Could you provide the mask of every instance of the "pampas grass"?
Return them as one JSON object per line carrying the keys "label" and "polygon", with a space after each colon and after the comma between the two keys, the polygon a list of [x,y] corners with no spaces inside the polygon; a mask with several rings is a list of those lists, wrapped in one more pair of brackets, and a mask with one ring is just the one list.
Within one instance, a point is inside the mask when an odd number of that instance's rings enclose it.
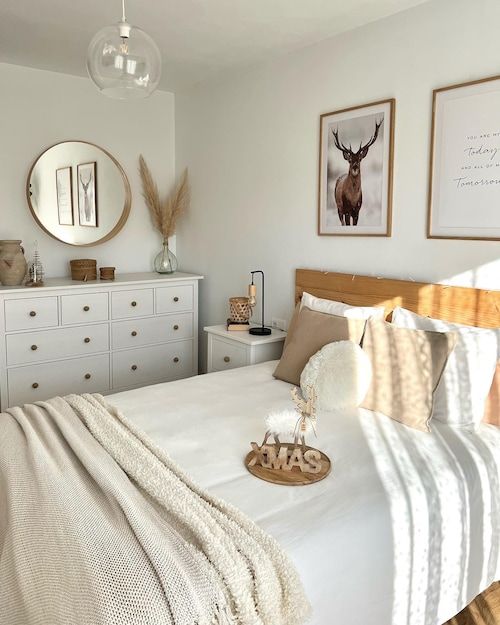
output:
{"label": "pampas grass", "polygon": [[159,193],[158,187],[153,178],[142,154],[139,158],[139,168],[142,184],[144,200],[150,212],[155,227],[166,240],[175,234],[178,219],[187,211],[189,205],[190,195],[187,168],[183,173],[178,182],[168,195],[162,200]]}

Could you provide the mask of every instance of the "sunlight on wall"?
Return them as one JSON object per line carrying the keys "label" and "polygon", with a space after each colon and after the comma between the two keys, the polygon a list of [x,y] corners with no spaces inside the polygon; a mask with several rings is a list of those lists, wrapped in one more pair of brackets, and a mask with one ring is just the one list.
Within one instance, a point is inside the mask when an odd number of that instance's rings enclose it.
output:
{"label": "sunlight on wall", "polygon": [[500,290],[500,258],[474,268],[466,270],[458,274],[442,279],[440,283],[445,284],[463,286],[486,289],[496,289]]}

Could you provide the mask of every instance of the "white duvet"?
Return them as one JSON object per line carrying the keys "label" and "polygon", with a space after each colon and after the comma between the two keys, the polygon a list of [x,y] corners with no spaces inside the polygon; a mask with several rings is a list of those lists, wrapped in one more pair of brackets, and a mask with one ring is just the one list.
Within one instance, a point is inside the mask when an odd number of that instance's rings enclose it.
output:
{"label": "white duvet", "polygon": [[315,612],[310,625],[442,625],[500,576],[500,428],[483,425],[478,433],[458,430],[434,421],[432,434],[412,430],[381,415],[364,410],[348,412],[321,412],[318,416],[318,439],[309,442],[328,454],[333,464],[332,473],[323,481],[310,486],[290,487],[271,485],[248,474],[242,462],[253,441],[261,442],[265,429],[264,418],[269,411],[290,406],[290,386],[271,377],[275,362],[143,388],[114,395],[108,398],[172,456],[200,485],[239,507],[282,544],[296,564]]}

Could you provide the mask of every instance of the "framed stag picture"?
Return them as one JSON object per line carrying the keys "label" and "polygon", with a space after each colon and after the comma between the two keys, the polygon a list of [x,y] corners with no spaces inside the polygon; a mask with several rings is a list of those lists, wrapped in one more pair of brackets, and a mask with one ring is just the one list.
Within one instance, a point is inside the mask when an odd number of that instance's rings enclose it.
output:
{"label": "framed stag picture", "polygon": [[320,115],[318,235],[390,236],[392,215],[392,182],[395,100],[390,99]]}
{"label": "framed stag picture", "polygon": [[97,196],[97,162],[90,162],[77,165],[78,197],[78,202],[79,222],[81,226],[98,227]]}
{"label": "framed stag picture", "polygon": [[427,238],[436,238],[491,240],[500,240],[500,76],[433,90],[433,118],[431,136],[431,151],[429,189],[428,224]]}

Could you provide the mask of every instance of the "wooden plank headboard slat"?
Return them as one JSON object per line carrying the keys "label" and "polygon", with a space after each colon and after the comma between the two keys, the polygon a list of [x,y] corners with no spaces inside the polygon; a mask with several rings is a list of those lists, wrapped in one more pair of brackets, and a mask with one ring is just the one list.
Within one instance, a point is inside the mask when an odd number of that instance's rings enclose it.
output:
{"label": "wooden plank headboard slat", "polygon": [[335,300],[357,306],[370,306],[379,305],[385,307],[387,317],[397,305],[422,315],[459,323],[481,327],[500,327],[500,291],[422,283],[409,281],[303,269],[296,269],[295,300],[299,301],[304,291],[321,298]]}

